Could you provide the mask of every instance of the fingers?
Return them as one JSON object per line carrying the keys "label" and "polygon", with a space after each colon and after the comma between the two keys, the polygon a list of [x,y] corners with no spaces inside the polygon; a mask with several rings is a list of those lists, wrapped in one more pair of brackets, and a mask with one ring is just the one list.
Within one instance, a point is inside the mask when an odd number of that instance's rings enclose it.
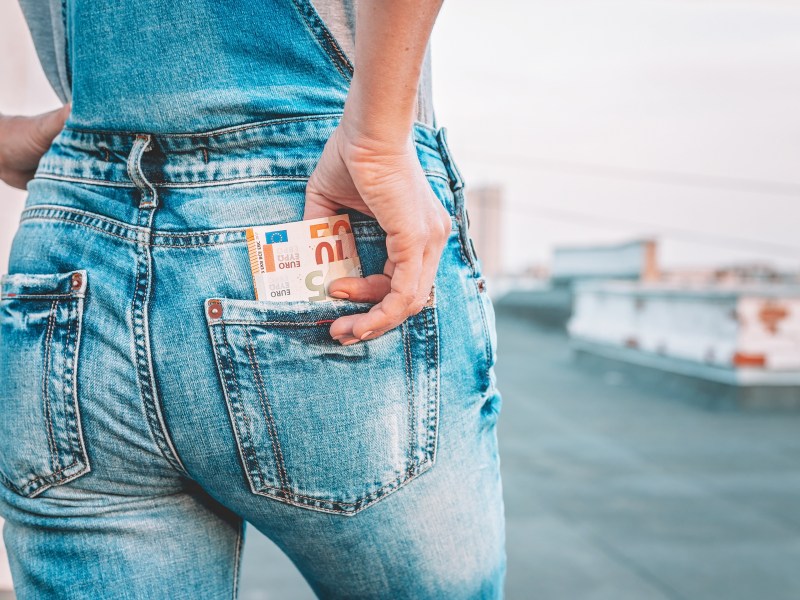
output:
{"label": "fingers", "polygon": [[384,299],[387,294],[391,291],[391,280],[389,276],[382,274],[378,274],[362,278],[350,277],[340,278],[333,281],[329,287],[329,295],[336,298],[347,299],[357,302],[377,303]]}
{"label": "fingers", "polygon": [[[420,295],[418,291],[420,282],[419,275],[422,270],[422,255],[416,258],[397,264],[390,280],[384,275],[371,276],[372,286],[364,289],[368,293],[381,292],[385,290],[386,283],[379,283],[380,279],[389,281],[390,290],[369,312],[338,318],[331,326],[331,335],[342,343],[374,338],[399,325],[409,316],[419,311],[424,305],[424,299],[421,303],[417,302]],[[426,300],[430,287],[424,296]]]}
{"label": "fingers", "polygon": [[32,141],[36,147],[44,151],[49,147],[56,136],[62,129],[71,109],[71,104],[67,104],[55,110],[34,117],[35,121],[35,125],[32,129]]}
{"label": "fingers", "polygon": [[440,214],[436,214],[430,222],[434,223],[425,234],[423,243],[412,238],[404,239],[402,235],[389,236],[395,239],[387,239],[387,249],[403,249],[394,253],[395,260],[388,259],[383,274],[370,276],[364,279],[344,278],[332,282],[329,293],[356,301],[377,302],[368,312],[339,318],[330,327],[331,336],[342,344],[349,344],[364,340],[373,339],[398,326],[407,318],[418,313],[426,304],[435,280],[442,251],[450,234],[450,217],[442,208]]}
{"label": "fingers", "polygon": [[339,208],[339,205],[329,200],[322,195],[312,191],[307,188],[303,220],[313,219],[336,215]]}

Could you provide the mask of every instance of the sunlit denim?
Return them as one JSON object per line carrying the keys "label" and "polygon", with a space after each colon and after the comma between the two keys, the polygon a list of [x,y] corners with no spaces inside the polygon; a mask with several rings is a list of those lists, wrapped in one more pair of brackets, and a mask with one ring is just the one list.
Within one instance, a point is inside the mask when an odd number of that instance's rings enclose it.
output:
{"label": "sunlit denim", "polygon": [[[437,274],[434,303],[387,335],[346,347],[328,337],[330,320],[370,307],[347,301],[274,303],[255,300],[244,228],[302,219],[305,185],[339,116],[311,102],[302,114],[218,126],[216,115],[205,133],[167,134],[141,129],[107,131],[66,126],[42,159],[32,182],[0,290],[0,515],[19,599],[219,599],[236,597],[245,520],[272,539],[293,561],[320,598],[500,598],[505,569],[503,505],[495,429],[501,402],[494,376],[496,345],[493,309],[467,229],[462,180],[448,150],[444,131],[415,125],[416,151],[434,192],[451,215],[453,228]],[[350,213],[365,275],[381,272],[386,258],[385,233],[372,218]],[[318,37],[308,29],[287,32],[295,44],[318,45]],[[327,53],[314,68],[339,73]],[[170,80],[162,81],[165,93],[174,93]],[[167,127],[153,114],[154,130]]]}
{"label": "sunlit denim", "polygon": [[270,0],[222,2],[215,0],[185,0],[179,3],[162,0],[116,0],[99,4],[94,0],[62,0],[62,16],[66,38],[66,62],[74,107],[66,125],[85,128],[159,132],[203,131],[238,123],[311,114],[340,112],[354,67],[312,6],[311,0]]}

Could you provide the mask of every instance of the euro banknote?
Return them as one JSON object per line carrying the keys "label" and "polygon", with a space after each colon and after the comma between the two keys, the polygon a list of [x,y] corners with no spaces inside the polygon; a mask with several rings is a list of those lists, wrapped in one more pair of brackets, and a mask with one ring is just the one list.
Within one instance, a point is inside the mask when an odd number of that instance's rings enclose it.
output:
{"label": "euro banknote", "polygon": [[247,228],[246,235],[256,299],[268,301],[321,301],[335,299],[327,293],[331,281],[342,277],[362,277],[362,271],[348,214],[274,225]]}

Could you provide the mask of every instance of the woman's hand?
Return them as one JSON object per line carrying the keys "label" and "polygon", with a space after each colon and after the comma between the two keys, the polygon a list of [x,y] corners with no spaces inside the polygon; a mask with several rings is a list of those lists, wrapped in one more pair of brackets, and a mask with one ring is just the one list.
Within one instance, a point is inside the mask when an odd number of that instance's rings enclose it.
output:
{"label": "woman's hand", "polygon": [[334,130],[308,183],[304,219],[333,215],[341,208],[354,209],[374,217],[386,232],[387,261],[383,273],[361,278],[341,278],[330,283],[329,295],[352,300],[377,303],[368,312],[338,318],[330,327],[331,336],[344,345],[376,337],[397,326],[423,308],[430,294],[442,252],[450,233],[450,217],[430,187],[416,153],[412,133],[420,71],[428,40],[442,0],[393,0],[389,2],[360,2],[357,7],[356,28],[355,69],[339,126]]}
{"label": "woman's hand", "polygon": [[71,105],[67,104],[58,109],[35,116],[12,116],[0,115],[0,179],[10,186],[23,190],[27,188],[27,184],[33,177],[42,155],[47,151],[56,135],[60,132],[70,111]]}
{"label": "woman's hand", "polygon": [[388,257],[383,273],[361,278],[340,278],[330,284],[329,292],[331,296],[357,301],[378,303],[368,312],[339,318],[330,327],[331,336],[344,345],[376,337],[397,326],[424,307],[431,291],[441,254],[449,236],[451,225],[450,217],[434,193],[424,174],[410,134],[405,143],[382,143],[360,136],[349,128],[345,118],[331,136],[307,185],[304,220],[336,214],[340,208],[355,209],[375,218],[385,231]]}

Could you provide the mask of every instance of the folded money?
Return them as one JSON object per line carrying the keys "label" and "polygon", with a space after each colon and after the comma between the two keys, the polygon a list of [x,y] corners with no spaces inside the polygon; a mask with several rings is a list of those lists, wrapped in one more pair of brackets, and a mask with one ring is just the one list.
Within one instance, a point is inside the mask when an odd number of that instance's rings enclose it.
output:
{"label": "folded money", "polygon": [[246,236],[256,299],[271,301],[310,301],[335,300],[327,292],[332,281],[341,277],[362,277],[362,271],[348,214],[321,218],[269,226],[253,227],[246,230]]}

